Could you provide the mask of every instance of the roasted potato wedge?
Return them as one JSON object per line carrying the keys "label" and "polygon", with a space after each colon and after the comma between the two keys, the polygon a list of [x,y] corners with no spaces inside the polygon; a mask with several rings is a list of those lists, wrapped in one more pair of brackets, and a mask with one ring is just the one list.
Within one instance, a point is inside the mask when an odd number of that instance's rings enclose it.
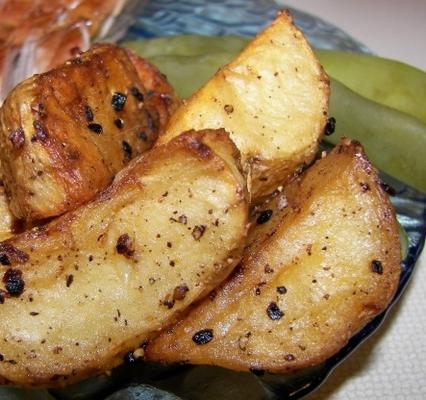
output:
{"label": "roasted potato wedge", "polygon": [[136,60],[135,55],[113,45],[100,45],[55,69],[40,75],[36,75],[21,83],[9,94],[0,111],[0,146],[1,176],[10,198],[10,207],[14,215],[29,222],[59,215],[89,201],[101,190],[111,183],[113,176],[128,163],[131,158],[150,149],[178,101],[172,89],[156,68],[141,60],[137,60],[137,67],[130,59]]}
{"label": "roasted potato wedge", "polygon": [[249,243],[240,266],[227,282],[203,301],[186,317],[148,346],[146,354],[149,360],[168,362],[186,362],[194,364],[211,364],[242,371],[259,370],[282,373],[317,364],[333,355],[348,342],[349,338],[386,307],[394,294],[399,280],[401,255],[395,214],[387,196],[380,184],[377,172],[368,162],[360,145],[346,140],[335,148],[329,155],[317,162],[302,175],[294,180],[280,193],[254,216]]}
{"label": "roasted potato wedge", "polygon": [[61,386],[108,370],[122,362],[124,357],[139,357],[142,349],[129,356],[129,352],[141,347],[145,341],[175,319],[182,310],[218,285],[231,271],[240,258],[245,241],[248,224],[248,207],[245,181],[240,171],[238,151],[226,133],[220,130],[184,134],[164,146],[160,146],[137,159],[117,175],[112,185],[94,200],[74,211],[57,218],[48,225],[28,231],[0,244],[0,260],[3,265],[1,286],[0,363],[0,383],[24,386]]}
{"label": "roasted potato wedge", "polygon": [[300,165],[309,163],[313,160],[327,120],[329,89],[328,79],[303,35],[293,24],[291,16],[286,12],[281,12],[268,28],[252,40],[248,45],[232,62],[221,69],[196,93],[173,114],[164,135],[160,135],[158,143],[165,143],[171,138],[188,129],[223,128],[227,130],[241,152],[243,165],[249,179],[250,191],[254,202],[273,190],[295,172]]}

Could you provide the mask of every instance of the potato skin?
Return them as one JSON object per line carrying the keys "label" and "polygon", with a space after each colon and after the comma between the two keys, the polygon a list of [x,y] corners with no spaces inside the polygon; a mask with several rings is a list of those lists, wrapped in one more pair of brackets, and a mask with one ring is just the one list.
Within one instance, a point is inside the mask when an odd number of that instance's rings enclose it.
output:
{"label": "potato skin", "polygon": [[160,134],[158,143],[164,143],[186,129],[223,128],[227,130],[241,152],[243,165],[248,176],[249,188],[254,203],[258,202],[292,175],[301,165],[312,163],[327,121],[329,90],[329,81],[308,43],[299,29],[294,26],[289,12],[281,12],[273,22],[263,32],[259,33],[233,61],[219,70],[202,88],[184,103],[173,115],[164,134]]}
{"label": "potato skin", "polygon": [[89,201],[112,181],[113,176],[135,156],[151,148],[158,135],[178,101],[171,88],[162,75],[145,61],[139,60],[137,70],[125,50],[112,45],[100,45],[59,67],[46,73],[34,76],[18,85],[9,95],[0,111],[1,176],[10,198],[10,207],[14,215],[29,222],[59,215]]}
{"label": "potato skin", "polygon": [[[62,386],[106,371],[120,364],[129,352],[141,347],[162,328],[174,321],[185,308],[222,282],[240,260],[248,227],[248,198],[238,160],[239,152],[223,130],[186,133],[138,158],[118,174],[112,185],[93,201],[56,219],[49,224],[16,236],[0,244],[0,260],[4,264],[0,286],[2,296],[0,334],[0,383],[36,387]],[[23,293],[15,293],[24,282]]]}
{"label": "potato skin", "polygon": [[[252,220],[253,226],[249,235],[249,243],[240,266],[230,279],[197,306],[175,326],[164,332],[147,347],[146,358],[153,361],[210,364],[241,371],[264,370],[275,373],[283,373],[318,364],[333,355],[347,343],[350,337],[384,309],[393,297],[399,281],[401,255],[395,214],[387,195],[382,188],[376,171],[368,162],[359,144],[345,140],[323,159],[318,161],[302,175],[295,178],[285,190],[260,208]],[[202,346],[194,343],[195,334],[204,329],[210,329],[214,338]]]}

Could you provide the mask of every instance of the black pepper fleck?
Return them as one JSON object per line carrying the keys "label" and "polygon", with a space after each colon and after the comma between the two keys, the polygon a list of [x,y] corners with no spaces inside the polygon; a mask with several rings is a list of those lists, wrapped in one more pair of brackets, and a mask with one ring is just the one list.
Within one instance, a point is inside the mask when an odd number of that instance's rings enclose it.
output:
{"label": "black pepper fleck", "polygon": [[3,277],[3,281],[5,284],[5,288],[10,295],[16,297],[20,296],[24,290],[25,284],[22,278],[22,271],[15,269],[10,268],[6,272]]}
{"label": "black pepper fleck", "polygon": [[383,275],[383,268],[382,263],[378,260],[373,260],[371,263],[371,268],[373,272],[381,275],[382,273]]}
{"label": "black pepper fleck", "polygon": [[256,224],[263,224],[269,221],[273,214],[273,210],[269,209],[262,211],[257,218],[256,222],[258,223]]}
{"label": "black pepper fleck", "polygon": [[67,276],[66,279],[66,286],[69,287],[70,287],[73,282],[74,277],[73,276],[72,274],[71,274]]}
{"label": "black pepper fleck", "polygon": [[329,119],[328,117],[327,123],[325,127],[324,134],[327,136],[331,135],[335,132],[336,120],[334,117],[330,117]]}
{"label": "black pepper fleck", "polygon": [[94,115],[92,110],[90,106],[88,105],[87,104],[84,108],[84,112],[85,116],[87,122],[92,122],[94,119]]}
{"label": "black pepper fleck", "polygon": [[115,126],[119,129],[122,129],[124,125],[124,121],[120,118],[116,119],[114,121]]}
{"label": "black pepper fleck", "polygon": [[5,290],[0,289],[0,304],[4,304],[5,299],[8,295],[7,292],[3,291]]}
{"label": "black pepper fleck", "polygon": [[124,108],[127,98],[128,97],[124,94],[120,92],[117,92],[113,94],[111,102],[112,106],[115,111],[122,111]]}
{"label": "black pepper fleck", "polygon": [[144,98],[143,94],[140,91],[137,87],[132,87],[130,91],[131,91],[132,96],[134,96],[138,101],[143,102]]}
{"label": "black pepper fleck", "polygon": [[132,157],[132,148],[128,142],[126,141],[122,141],[122,148],[124,152],[126,161],[127,160],[130,160]]}
{"label": "black pepper fleck", "polygon": [[275,302],[271,302],[268,306],[266,312],[267,310],[267,314],[271,320],[277,320],[281,319],[284,315],[284,312],[280,310],[280,309],[276,303]]}
{"label": "black pepper fleck", "polygon": [[5,266],[11,265],[10,259],[9,258],[6,254],[2,253],[1,255],[0,253],[0,263],[3,265],[7,265]]}
{"label": "black pepper fleck", "polygon": [[175,301],[175,300],[171,299],[173,300],[165,299],[167,300],[163,300],[162,303],[165,306],[169,309],[172,309],[174,307]]}
{"label": "black pepper fleck", "polygon": [[123,255],[127,258],[131,258],[134,254],[133,241],[128,234],[121,234],[117,241],[116,248],[118,254],[122,254]]}
{"label": "black pepper fleck", "polygon": [[206,230],[206,226],[204,225],[197,225],[193,228],[192,233],[192,235],[194,239],[198,241],[204,234]]}
{"label": "black pepper fleck", "polygon": [[264,268],[264,272],[268,274],[271,273],[275,272],[273,271],[275,270],[271,268],[269,264],[266,264]]}
{"label": "black pepper fleck", "polygon": [[296,357],[292,354],[288,354],[284,356],[284,359],[287,361],[292,362],[290,361],[295,361],[296,359]]}
{"label": "black pepper fleck", "polygon": [[87,127],[93,132],[97,134],[99,134],[103,133],[103,130],[102,125],[101,125],[97,123],[89,123]]}
{"label": "black pepper fleck", "polygon": [[212,329],[204,329],[197,332],[193,335],[192,340],[195,344],[199,345],[203,345],[209,343],[213,338],[214,337]]}
{"label": "black pepper fleck", "polygon": [[370,190],[370,187],[368,183],[361,182],[360,185],[361,188],[363,192],[366,192]]}
{"label": "black pepper fleck", "polygon": [[283,294],[287,293],[287,290],[285,286],[280,286],[276,288],[276,289],[279,294]]}
{"label": "black pepper fleck", "polygon": [[189,290],[188,286],[186,284],[182,284],[180,285],[175,287],[173,294],[173,300],[179,301],[184,299],[186,295],[186,294]]}

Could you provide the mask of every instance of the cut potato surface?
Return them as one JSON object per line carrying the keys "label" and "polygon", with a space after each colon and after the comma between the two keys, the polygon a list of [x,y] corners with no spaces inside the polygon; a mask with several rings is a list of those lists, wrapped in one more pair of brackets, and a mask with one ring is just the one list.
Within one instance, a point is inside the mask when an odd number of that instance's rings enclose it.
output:
{"label": "cut potato surface", "polygon": [[200,303],[175,326],[164,332],[148,346],[146,355],[149,360],[165,362],[185,362],[195,364],[211,364],[242,371],[259,370],[281,373],[318,364],[333,355],[347,343],[348,339],[385,308],[393,297],[399,280],[401,255],[395,214],[387,196],[382,188],[375,169],[369,164],[360,145],[346,139],[324,158],[318,161],[302,175],[294,179],[286,188],[258,210],[252,221],[253,227],[249,235],[249,243],[240,266],[228,281]]}
{"label": "cut potato surface", "polygon": [[[0,260],[2,267],[0,290],[1,323],[0,328],[0,383],[24,386],[61,386],[108,370],[121,363],[129,352],[141,347],[152,335],[171,322],[190,304],[213,289],[229,274],[240,259],[248,225],[248,208],[245,181],[240,172],[239,153],[224,130],[187,133],[135,160],[118,174],[112,185],[93,201],[43,227],[35,228],[0,244]],[[140,349],[129,357],[139,357]]]}
{"label": "cut potato surface", "polygon": [[252,40],[248,45],[232,62],[221,69],[196,93],[173,114],[164,135],[160,135],[158,143],[164,143],[187,129],[220,128],[226,129],[242,154],[242,162],[249,179],[249,187],[253,200],[257,201],[293,174],[300,165],[309,163],[313,160],[327,120],[329,89],[328,79],[303,35],[293,24],[291,16],[286,12],[281,12],[273,23]]}
{"label": "cut potato surface", "polygon": [[90,200],[110,183],[116,173],[129,163],[132,158],[151,148],[178,102],[173,90],[157,69],[144,60],[140,59],[130,52],[113,45],[97,45],[89,51],[57,68],[43,74],[34,76],[22,82],[9,94],[0,110],[0,142],[1,176],[10,198],[10,209],[16,217],[30,222],[63,214]]}

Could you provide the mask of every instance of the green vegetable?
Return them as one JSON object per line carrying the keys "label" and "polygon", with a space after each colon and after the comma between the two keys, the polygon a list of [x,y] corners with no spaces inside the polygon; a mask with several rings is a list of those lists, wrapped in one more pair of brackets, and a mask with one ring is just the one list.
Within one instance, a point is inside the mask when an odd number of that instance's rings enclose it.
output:
{"label": "green vegetable", "polygon": [[346,136],[361,141],[371,162],[377,167],[392,176],[408,184],[421,191],[426,192],[426,126],[417,119],[401,112],[367,99],[357,94],[339,82],[331,79],[330,115],[336,118],[336,133],[325,138],[326,142],[337,143],[341,136]]}
{"label": "green vegetable", "polygon": [[248,39],[237,36],[215,37],[195,35],[182,35],[180,36],[166,37],[143,40],[130,41],[123,43],[124,46],[131,49],[141,56],[147,59],[157,66],[162,72],[166,74],[169,81],[174,87],[180,97],[187,98],[206,82],[220,67],[230,62],[233,58],[247,44]]}
{"label": "green vegetable", "polygon": [[406,113],[426,123],[426,73],[409,65],[396,61],[364,54],[330,50],[316,50],[316,54],[327,73],[347,86],[354,91],[369,99]]}
{"label": "green vegetable", "polygon": [[154,64],[164,73],[166,74],[168,79],[180,97],[187,98],[203,85],[221,66],[230,62],[234,56],[234,53],[224,52],[219,52],[215,53],[189,56],[179,55],[173,55],[155,56],[149,59]]}
{"label": "green vegetable", "polygon": [[180,36],[166,37],[143,40],[124,42],[123,46],[131,49],[142,56],[148,59],[157,56],[166,56],[170,55],[189,56],[204,54],[218,53],[225,52],[233,54],[237,54],[248,42],[247,38],[236,36],[230,36],[214,37],[195,35],[182,35]]}
{"label": "green vegetable", "polygon": [[[404,112],[396,110],[363,97],[336,80],[331,79],[330,115],[337,119],[336,133],[324,139],[329,142],[336,143],[342,135],[359,140],[365,147],[367,154],[374,165],[389,174],[421,191],[426,191],[426,159],[424,155],[426,148],[426,124]],[[141,55],[151,60],[167,76],[179,95],[186,98],[204,83],[223,65],[230,61],[247,40],[234,37],[228,46],[234,46],[231,51],[225,51],[228,45],[228,39],[191,36],[155,39],[135,42],[129,45]],[[366,81],[373,81],[378,73],[373,75],[369,69],[365,76]],[[386,65],[379,60],[379,64],[384,70]],[[163,52],[162,45],[165,49],[166,55],[159,55]],[[426,100],[421,105],[425,108]],[[388,87],[393,82],[387,82]],[[210,47],[215,51],[209,52]]]}

